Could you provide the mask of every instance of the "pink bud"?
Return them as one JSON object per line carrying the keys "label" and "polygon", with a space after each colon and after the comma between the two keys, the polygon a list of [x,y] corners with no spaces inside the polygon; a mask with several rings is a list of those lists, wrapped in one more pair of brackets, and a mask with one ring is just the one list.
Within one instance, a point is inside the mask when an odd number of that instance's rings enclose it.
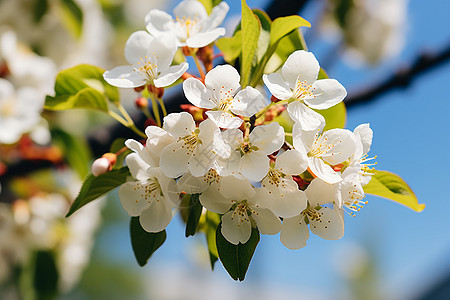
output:
{"label": "pink bud", "polygon": [[94,176],[98,176],[105,173],[109,171],[111,167],[111,165],[110,161],[106,158],[102,157],[103,158],[99,158],[94,161],[91,168],[92,173]]}

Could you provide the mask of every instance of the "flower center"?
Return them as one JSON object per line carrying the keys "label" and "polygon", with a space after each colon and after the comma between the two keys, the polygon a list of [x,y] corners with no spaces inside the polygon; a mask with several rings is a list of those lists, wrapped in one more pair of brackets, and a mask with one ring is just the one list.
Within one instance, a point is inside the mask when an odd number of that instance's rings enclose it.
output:
{"label": "flower center", "polygon": [[306,80],[305,81],[301,81],[300,78],[301,77],[300,75],[297,79],[295,89],[293,93],[293,97],[296,99],[301,100],[308,97],[316,97],[313,93],[314,87],[313,89],[312,85],[308,84]]}
{"label": "flower center", "polygon": [[[184,144],[182,147],[182,148],[187,147],[187,149],[191,152],[197,147],[200,142],[201,145],[201,141],[198,137],[199,131],[199,129],[197,128],[189,135],[182,137],[179,138],[179,142],[180,140],[184,142]],[[191,153],[187,153],[188,155]]]}
{"label": "flower center", "polygon": [[[316,136],[310,151],[309,150],[308,156],[311,157],[311,156],[320,157],[325,154],[332,150],[336,145],[342,142],[340,139],[337,143],[332,143],[328,142],[328,138],[323,136],[324,135],[320,136],[316,135]],[[331,154],[334,155],[334,153]]]}
{"label": "flower center", "polygon": [[152,59],[147,56],[143,57],[145,58],[140,58],[139,61],[134,64],[132,64],[133,70],[148,78],[151,83],[155,77],[158,75],[157,65],[157,61],[158,57],[153,53],[153,59]]}
{"label": "flower center", "polygon": [[215,182],[219,185],[220,177],[216,170],[212,169],[210,169],[204,176],[204,181],[209,184]]}
{"label": "flower center", "polygon": [[234,220],[234,218],[238,218],[238,228],[240,225],[240,223],[247,222],[251,222],[250,216],[253,214],[259,214],[255,211],[248,205],[247,200],[244,200],[240,202],[234,201],[237,202],[230,220]]}
{"label": "flower center", "polygon": [[278,187],[279,187],[280,184],[282,184],[283,173],[282,175],[279,171],[272,169],[268,172],[268,175],[269,183]]}
{"label": "flower center", "polygon": [[[151,177],[145,181],[137,183],[135,188],[134,189],[134,190],[138,190],[142,191],[140,197],[149,203],[151,203],[152,199],[159,197],[157,196],[162,196],[162,193],[160,185],[156,177]],[[135,201],[138,202],[138,200]]]}
{"label": "flower center", "polygon": [[314,208],[308,205],[308,206],[302,213],[305,217],[305,219],[309,224],[309,220],[318,221],[320,221],[321,215],[323,215]]}
{"label": "flower center", "polygon": [[230,107],[233,100],[233,97],[229,97],[231,98],[221,99],[218,106],[220,110],[224,111],[228,111]]}
{"label": "flower center", "polygon": [[177,34],[180,39],[184,41],[190,37],[194,35],[201,30],[201,26],[200,26],[197,18],[190,19],[192,18],[188,17],[179,18],[178,15],[175,19],[179,28]]}

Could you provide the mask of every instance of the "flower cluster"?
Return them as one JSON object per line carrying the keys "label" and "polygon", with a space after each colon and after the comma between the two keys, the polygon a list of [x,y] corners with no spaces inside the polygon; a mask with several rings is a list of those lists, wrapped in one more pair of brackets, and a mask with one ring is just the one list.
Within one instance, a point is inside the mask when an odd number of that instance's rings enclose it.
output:
{"label": "flower cluster", "polygon": [[[346,96],[346,89],[335,79],[318,79],[320,68],[315,56],[310,52],[299,50],[292,53],[281,68],[281,73],[265,74],[260,78],[272,95],[271,102],[258,88],[240,85],[241,76],[233,66],[226,64],[206,69],[206,76],[200,68],[201,79],[192,75],[184,76],[183,89],[185,97],[193,106],[188,111],[202,114],[184,112],[165,114],[161,124],[148,126],[145,131],[146,139],[145,143],[130,139],[124,144],[133,151],[125,158],[132,177],[119,189],[121,203],[130,216],[139,217],[142,228],[149,232],[159,232],[165,229],[180,205],[182,194],[197,194],[202,208],[221,215],[221,235],[231,244],[247,243],[254,227],[262,234],[274,235],[281,231],[280,240],[287,248],[297,249],[305,246],[310,230],[323,238],[333,240],[341,238],[344,232],[344,210],[352,215],[362,207],[364,195],[363,186],[369,182],[373,173],[366,163],[372,140],[372,131],[368,124],[362,124],[353,131],[337,128],[324,131],[326,120],[317,110],[325,110],[341,102]],[[125,46],[125,57],[132,66],[120,66],[104,74],[105,80],[116,86],[138,88],[145,86],[148,93],[155,95],[156,89],[170,85],[182,76],[188,68],[187,62],[171,66],[177,47],[183,47],[183,54],[202,53],[225,31],[219,27],[229,7],[222,1],[209,15],[197,0],[185,0],[174,9],[175,19],[160,10],[151,10],[146,17],[147,32],[139,31],[132,34]],[[285,128],[275,121],[273,114],[278,116],[285,106],[293,124],[292,128]]]}

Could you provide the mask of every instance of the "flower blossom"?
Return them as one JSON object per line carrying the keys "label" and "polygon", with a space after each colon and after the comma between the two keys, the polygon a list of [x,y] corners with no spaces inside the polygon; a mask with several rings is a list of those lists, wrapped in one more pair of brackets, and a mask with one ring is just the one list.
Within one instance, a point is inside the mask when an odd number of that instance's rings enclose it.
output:
{"label": "flower blossom", "polygon": [[0,78],[0,143],[11,144],[17,142],[23,134],[33,130],[35,126],[39,123],[41,119],[40,114],[43,108],[44,103],[44,99],[38,91],[31,87],[24,87],[20,88],[16,91],[13,86],[9,81]]}
{"label": "flower blossom", "polygon": [[325,124],[325,118],[311,109],[323,110],[331,107],[337,104],[343,100],[347,94],[345,89],[339,82],[334,79],[325,79],[317,80],[320,67],[318,62],[313,54],[303,50],[299,50],[292,53],[288,58],[282,67],[281,75],[276,73],[268,74],[263,75],[263,81],[272,94],[279,99],[292,101],[288,106],[287,110],[292,119],[300,124],[303,130],[308,131],[316,130]]}
{"label": "flower blossom", "polygon": [[210,188],[206,190],[200,195],[199,199],[202,205],[207,209],[213,212],[223,214],[221,219],[222,223],[221,233],[229,242],[236,245],[240,243],[245,244],[249,239],[251,235],[251,227],[257,227],[260,233],[272,235],[279,232],[281,223],[279,219],[269,209],[261,207],[258,202],[261,198],[261,189],[256,189],[244,178],[238,178],[234,176],[226,176],[221,179],[220,190],[217,183],[212,183]]}
{"label": "flower blossom", "polygon": [[163,129],[173,137],[174,141],[162,149],[160,159],[160,165],[164,174],[172,178],[176,178],[182,175],[188,171],[194,176],[204,176],[214,164],[217,157],[226,158],[230,156],[230,147],[223,140],[219,129],[215,123],[209,119],[204,120],[197,128],[193,117],[187,112],[181,113],[174,113],[170,114],[164,118]]}
{"label": "flower blossom", "polygon": [[[308,199],[308,207],[298,215],[291,218],[285,218],[281,227],[280,239],[283,245],[290,249],[298,249],[306,246],[306,242],[309,237],[309,231],[325,239],[332,240],[340,239],[344,233],[344,222],[343,211],[334,204],[332,208],[323,205],[331,203],[337,198],[337,194],[330,194],[321,183],[327,184],[316,177],[309,185],[305,192]],[[334,199],[328,196],[335,195]],[[326,197],[323,196],[325,193]]]}
{"label": "flower blossom", "polygon": [[170,15],[163,11],[156,9],[151,10],[145,18],[146,28],[151,34],[157,37],[169,34],[175,36],[177,40],[177,46],[187,46],[191,48],[200,48],[208,45],[225,34],[225,28],[219,27],[229,10],[229,6],[223,1],[213,8],[209,17],[202,3],[196,0],[184,0],[177,5],[174,9],[175,21]]}
{"label": "flower blossom", "polygon": [[210,109],[205,114],[221,128],[237,128],[242,124],[243,120],[237,116],[250,117],[266,106],[265,105],[264,96],[257,90],[249,86],[238,92],[240,85],[240,76],[234,67],[227,65],[222,65],[216,67],[206,74],[204,85],[200,80],[193,78],[188,78],[183,84],[183,88],[186,98],[194,105],[201,108]]}
{"label": "flower blossom", "polygon": [[146,84],[151,84],[157,87],[165,87],[175,82],[188,69],[188,65],[185,61],[178,65],[171,65],[174,56],[177,49],[175,42],[172,37],[162,36],[156,38],[144,31],[138,31],[131,34],[125,45],[125,57],[130,65],[119,66],[105,72],[103,76],[105,80],[111,85],[123,88],[133,88],[142,86]]}

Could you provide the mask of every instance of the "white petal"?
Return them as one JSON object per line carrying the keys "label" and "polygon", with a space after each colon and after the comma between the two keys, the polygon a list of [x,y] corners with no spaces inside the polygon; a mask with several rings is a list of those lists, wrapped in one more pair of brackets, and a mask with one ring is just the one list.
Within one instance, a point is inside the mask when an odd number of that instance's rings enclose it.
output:
{"label": "white petal", "polygon": [[160,201],[154,201],[150,207],[142,211],[140,218],[140,223],[143,229],[149,232],[159,232],[165,229],[170,222],[172,218],[172,214],[171,209],[167,207],[167,202],[162,200]]}
{"label": "white petal", "polygon": [[194,35],[186,40],[186,45],[191,48],[199,48],[204,47],[212,43],[216,40],[221,36],[225,35],[225,28],[220,27],[206,32],[199,32]]}
{"label": "white petal", "polygon": [[146,84],[147,78],[142,75],[138,72],[134,71],[134,69],[130,66],[119,66],[107,71],[103,75],[105,81],[114,86],[122,88],[133,88],[142,86]]}
{"label": "white petal", "polygon": [[356,146],[354,134],[350,131],[345,129],[341,129],[337,128],[326,131],[322,136],[320,141],[324,144],[329,146],[331,148],[327,152],[321,155],[322,159],[332,165],[336,165],[343,162],[349,158],[354,154],[356,150]]}
{"label": "white petal", "polygon": [[272,235],[277,234],[281,229],[281,222],[280,220],[271,210],[262,208],[253,208],[254,212],[251,216],[256,222],[258,229],[261,234]]}
{"label": "white petal", "polygon": [[175,180],[164,175],[160,167],[154,168],[147,168],[147,175],[150,177],[157,178],[159,184],[161,189],[162,194],[165,198],[167,209],[171,209],[178,205],[181,200],[179,196],[180,191],[177,184]]}
{"label": "white petal", "polygon": [[370,124],[366,123],[365,124],[361,124],[354,129],[354,133],[360,140],[362,144],[363,148],[363,154],[365,154],[369,152],[370,151],[370,147],[372,143],[373,136],[373,132],[371,128],[370,129]]}
{"label": "white petal", "polygon": [[209,186],[209,184],[205,181],[203,176],[195,177],[190,172],[186,172],[177,182],[180,190],[188,194],[199,194],[206,190]]}
{"label": "white petal", "polygon": [[150,158],[148,163],[152,166],[159,166],[160,156],[163,149],[168,145],[175,142],[174,138],[167,132],[163,129],[159,127],[155,126],[148,126],[145,131],[147,136],[146,145],[144,151],[140,154],[142,158],[146,161],[146,157]]}
{"label": "white petal", "polygon": [[137,216],[141,214],[142,210],[150,206],[153,199],[145,199],[145,183],[130,181],[123,184],[119,189],[119,196],[121,203],[123,207],[127,212],[131,216]]}
{"label": "white petal", "polygon": [[233,204],[232,199],[225,198],[219,191],[220,186],[216,183],[212,183],[209,188],[208,188],[200,195],[199,200],[202,205],[203,206],[210,211],[222,214],[227,212],[231,208]]}
{"label": "white petal", "polygon": [[248,216],[245,212],[243,216],[233,211],[231,211],[222,216],[222,225],[221,232],[224,237],[231,243],[236,245],[239,243],[245,244],[249,239],[251,235],[251,224]]}
{"label": "white petal", "polygon": [[234,116],[227,112],[219,111],[207,111],[206,114],[218,127],[223,128],[239,128],[242,123],[243,123],[243,119]]}
{"label": "white petal", "polygon": [[302,248],[306,246],[306,242],[309,237],[309,230],[302,214],[292,218],[288,218],[284,219],[281,228],[280,240],[284,246],[292,250],[298,249]]}
{"label": "white petal", "polygon": [[174,36],[165,34],[157,37],[159,38],[155,38],[147,51],[148,51],[148,56],[154,55],[157,60],[157,68],[158,72],[162,73],[166,72],[172,64],[173,58],[177,50],[176,40]]}
{"label": "white petal", "polygon": [[154,39],[148,32],[144,31],[136,31],[131,34],[127,41],[125,45],[125,50],[124,52],[126,60],[131,64],[137,63],[141,59],[148,55],[148,50],[151,46]]}
{"label": "white petal", "polygon": [[244,89],[238,92],[235,96],[231,104],[230,110],[234,113],[238,115],[246,117],[250,117],[258,112],[266,106],[265,99],[263,95],[256,89],[249,86]]}
{"label": "white petal", "polygon": [[235,175],[239,173],[241,156],[240,151],[232,151],[229,157],[225,158],[217,157],[215,162],[212,168],[216,170],[219,175],[222,176]]}
{"label": "white petal", "polygon": [[134,153],[132,153],[126,156],[126,162],[129,168],[131,174],[135,179],[140,180],[144,180],[148,178],[146,174],[146,170],[150,167],[145,161],[140,158],[138,154]]}
{"label": "white petal", "polygon": [[291,88],[290,90],[289,86],[281,75],[276,73],[266,75],[265,73],[263,76],[263,80],[265,84],[273,96],[281,100],[285,100],[291,98],[292,94],[293,94]]}
{"label": "white petal", "polygon": [[176,140],[180,137],[184,137],[192,134],[196,127],[195,122],[191,114],[184,112],[179,113],[171,113],[164,118],[163,129],[170,133]]}
{"label": "white petal", "polygon": [[217,106],[216,105],[211,98],[211,93],[207,90],[205,85],[199,80],[195,78],[187,78],[183,83],[183,90],[186,97],[192,104],[198,107],[202,108],[211,109]]}
{"label": "white petal", "polygon": [[180,18],[178,19],[183,19],[183,17],[193,19],[202,20],[207,18],[208,16],[207,12],[206,12],[205,8],[201,2],[196,0],[184,0],[179,3],[173,10],[173,12],[174,16]]}
{"label": "white petal", "polygon": [[202,29],[209,30],[213,29],[220,25],[223,21],[226,15],[229,10],[229,6],[228,5],[225,1],[221,1],[218,5],[214,6],[211,12],[211,13],[206,20],[202,24]]}
{"label": "white petal", "polygon": [[321,216],[319,221],[317,220],[310,220],[310,231],[324,239],[331,240],[337,240],[343,237],[344,231],[344,220],[342,214],[337,210],[326,207],[322,207],[318,212]]}
{"label": "white petal", "polygon": [[247,179],[243,178],[238,178],[234,176],[226,176],[221,178],[220,187],[220,191],[223,196],[229,199],[240,201],[244,200],[248,200],[254,197],[256,192],[252,185],[248,181]]}
{"label": "white petal", "polygon": [[329,108],[339,103],[346,97],[347,93],[345,89],[337,80],[333,79],[323,79],[317,81],[312,85],[314,90],[314,98],[305,98],[304,101],[308,106],[314,109],[319,109],[321,110]]}
{"label": "white petal", "polygon": [[164,72],[163,72],[159,75],[157,77],[154,81],[154,85],[157,87],[166,87],[170,85],[180,78],[183,74],[188,68],[188,64],[185,62],[180,63],[182,64],[171,66]]}
{"label": "white petal", "polygon": [[226,99],[235,95],[237,91],[240,87],[240,76],[236,69],[230,65],[219,65],[206,74],[205,80],[205,84],[207,88],[213,92],[215,99]]}
{"label": "white petal", "polygon": [[282,75],[285,80],[288,84],[291,89],[294,90],[296,85],[297,78],[300,76],[300,79],[308,84],[312,84],[317,78],[320,67],[318,62],[313,53],[302,50],[299,50],[292,53],[288,58],[282,68]]}
{"label": "white petal", "polygon": [[289,150],[283,153],[277,157],[275,165],[275,169],[278,170],[284,174],[291,175],[298,175],[304,172],[308,167],[308,158],[306,152],[303,147],[298,150],[296,149]]}
{"label": "white petal", "polygon": [[217,125],[210,119],[207,119],[200,123],[199,128],[200,132],[198,136],[202,143],[202,146],[209,150],[213,151],[214,157],[218,155],[224,158],[230,157],[231,151],[230,146],[223,141],[222,135]]}
{"label": "white petal", "polygon": [[160,161],[160,166],[163,171],[165,175],[171,178],[176,178],[184,174],[188,169],[188,163],[190,158],[192,154],[190,150],[186,147],[184,141],[180,141],[176,142],[169,145],[164,148],[161,154]]}
{"label": "white petal", "polygon": [[279,150],[283,144],[285,140],[284,129],[276,122],[274,122],[269,125],[264,125],[258,126],[251,132],[249,136],[249,140],[252,146],[256,146],[261,150],[267,155],[271,154],[274,152]]}
{"label": "white petal", "polygon": [[289,115],[293,120],[301,125],[302,130],[308,131],[312,131],[317,130],[324,127],[325,123],[325,120],[323,116],[309,108],[302,103],[298,101],[294,101],[288,105],[287,112],[288,110]]}
{"label": "white petal", "polygon": [[229,145],[230,145],[231,149],[235,150],[239,148],[241,143],[243,142],[243,133],[241,130],[237,129],[227,129],[222,132],[222,136],[225,142]]}
{"label": "white petal", "polygon": [[340,192],[338,184],[330,184],[318,178],[313,179],[305,191],[309,202],[314,207],[318,205],[323,205],[329,203],[334,203],[339,204],[340,200]]}
{"label": "white petal", "polygon": [[152,35],[157,36],[161,35],[163,33],[172,32],[174,28],[173,19],[169,14],[161,10],[157,9],[153,9],[145,16],[145,20],[146,28]]}
{"label": "white petal", "polygon": [[256,182],[260,181],[268,173],[269,169],[269,159],[265,153],[262,150],[252,151],[252,152],[248,153],[241,157],[240,170],[241,174],[250,180]]}
{"label": "white petal", "polygon": [[305,209],[307,205],[307,200],[306,196],[304,192],[298,189],[297,183],[294,182],[292,178],[282,178],[282,186],[278,186],[270,184],[270,181],[265,178],[262,182],[264,188],[260,188],[263,190],[265,189],[268,193],[265,197],[261,196],[261,206],[266,207],[272,211],[276,215],[284,218],[288,218],[297,215]]}
{"label": "white petal", "polygon": [[310,157],[309,166],[309,167],[313,174],[326,182],[330,184],[338,183],[338,182],[342,181],[342,179],[340,175],[336,172],[328,165],[321,159],[316,157]]}
{"label": "white petal", "polygon": [[124,144],[125,144],[125,146],[137,153],[140,153],[142,150],[144,146],[139,142],[135,140],[131,139],[127,139]]}
{"label": "white petal", "polygon": [[217,155],[213,151],[212,145],[207,145],[199,144],[194,151],[190,158],[188,162],[188,168],[190,172],[191,172],[193,176],[202,176],[206,174],[213,165]]}

